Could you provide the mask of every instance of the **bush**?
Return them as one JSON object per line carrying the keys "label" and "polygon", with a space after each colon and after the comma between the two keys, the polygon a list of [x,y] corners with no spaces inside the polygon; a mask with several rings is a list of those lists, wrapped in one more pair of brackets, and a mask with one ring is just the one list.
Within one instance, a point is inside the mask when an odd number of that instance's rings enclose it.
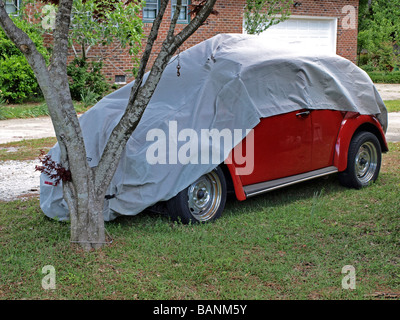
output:
{"label": "bush", "polygon": [[79,58],[75,58],[67,67],[67,73],[70,78],[70,89],[71,95],[74,100],[79,101],[86,100],[88,96],[88,93],[90,93],[90,97],[92,101],[98,100],[100,98],[110,89],[110,86],[106,80],[105,76],[101,72],[103,66],[101,62],[89,62],[83,59]]}
{"label": "bush", "polygon": [[29,98],[41,95],[40,89],[34,74],[24,56],[15,55],[7,58],[8,59],[0,59],[0,85],[2,92],[4,98],[11,102],[21,103]]}
{"label": "bush", "polygon": [[[9,102],[14,103],[19,103],[25,100],[42,95],[41,91],[34,74],[25,57],[20,51],[6,35],[2,29],[0,29],[0,89],[2,92],[2,97]],[[21,29],[29,35],[38,50],[44,57],[48,61],[49,54],[44,46],[41,33],[37,28],[25,21],[19,18],[15,18],[14,23]]]}
{"label": "bush", "polygon": [[365,70],[368,74],[374,83],[383,83],[400,84],[400,71],[387,72],[373,71],[369,71]]}

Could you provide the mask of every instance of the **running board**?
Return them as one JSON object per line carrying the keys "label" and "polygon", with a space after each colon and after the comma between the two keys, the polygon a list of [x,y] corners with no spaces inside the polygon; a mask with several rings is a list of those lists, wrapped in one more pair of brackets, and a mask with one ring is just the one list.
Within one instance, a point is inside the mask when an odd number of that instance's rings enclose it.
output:
{"label": "running board", "polygon": [[250,185],[243,187],[244,191],[247,197],[251,197],[260,194],[271,191],[305,181],[324,176],[338,172],[337,168],[333,166],[328,167],[309,172],[301,174],[279,179],[264,182]]}

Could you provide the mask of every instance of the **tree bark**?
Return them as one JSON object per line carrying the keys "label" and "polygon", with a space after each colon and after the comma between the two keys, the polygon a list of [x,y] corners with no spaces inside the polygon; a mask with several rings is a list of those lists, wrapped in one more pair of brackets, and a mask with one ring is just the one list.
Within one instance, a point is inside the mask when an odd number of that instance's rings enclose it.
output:
{"label": "tree bark", "polygon": [[[78,244],[86,250],[101,248],[105,243],[105,234],[103,214],[104,197],[97,197],[94,186],[94,180],[92,176],[88,178],[90,182],[87,192],[83,191],[75,191],[76,187],[74,183],[68,182],[64,184],[64,197],[67,201],[70,212],[71,230],[71,242]],[[87,194],[87,199],[82,199],[82,196]]]}

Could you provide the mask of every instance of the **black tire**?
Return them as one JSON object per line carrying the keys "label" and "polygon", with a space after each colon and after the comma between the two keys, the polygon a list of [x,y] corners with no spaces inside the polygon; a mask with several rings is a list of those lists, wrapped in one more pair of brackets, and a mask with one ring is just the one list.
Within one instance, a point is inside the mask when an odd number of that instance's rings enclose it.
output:
{"label": "black tire", "polygon": [[227,194],[227,187],[225,178],[222,169],[218,167],[217,168],[199,178],[199,179],[180,192],[173,198],[166,202],[169,215],[174,221],[179,221],[184,224],[204,222],[216,220],[220,217],[225,206]]}
{"label": "black tire", "polygon": [[362,131],[356,134],[351,141],[348,152],[348,160],[347,169],[343,172],[339,173],[339,182],[346,187],[359,189],[363,187],[368,186],[371,182],[375,182],[378,177],[381,165],[382,154],[380,142],[376,136],[369,132]]}

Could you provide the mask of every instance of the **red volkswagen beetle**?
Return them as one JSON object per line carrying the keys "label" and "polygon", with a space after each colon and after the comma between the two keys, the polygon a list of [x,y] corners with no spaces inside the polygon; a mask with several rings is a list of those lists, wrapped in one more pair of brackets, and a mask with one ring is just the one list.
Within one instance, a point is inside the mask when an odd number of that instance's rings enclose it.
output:
{"label": "red volkswagen beetle", "polygon": [[239,175],[237,169],[241,167],[235,160],[235,154],[241,153],[246,143],[246,139],[232,151],[231,156],[232,161],[224,163],[211,172],[201,177],[166,203],[170,217],[184,223],[214,220],[221,216],[225,205],[229,185],[233,185],[236,198],[241,201],[253,196],[301,182],[339,172],[339,179],[341,184],[347,187],[359,189],[366,186],[377,179],[380,170],[382,153],[389,151],[382,126],[374,116],[357,114],[359,113],[327,110],[314,110],[302,109],[297,111],[262,119],[260,123],[254,128],[254,167],[251,174]]}
{"label": "red volkswagen beetle", "polygon": [[[389,150],[384,135],[387,125],[387,109],[368,75],[351,62],[333,54],[317,54],[297,45],[269,43],[256,36],[222,34],[207,40],[181,53],[168,64],[140,121],[129,140],[107,192],[103,216],[108,222],[120,215],[135,215],[152,206],[165,202],[170,216],[185,223],[215,220],[221,215],[225,205],[227,192],[232,188],[239,201],[256,195],[307,180],[338,172],[341,183],[348,187],[361,188],[376,180],[381,166],[381,153]],[[133,87],[133,82],[105,97],[79,118],[90,167],[98,164],[108,138],[124,112]],[[49,177],[41,175],[41,209],[50,217],[68,220],[68,209],[60,186],[53,186]],[[56,161],[60,156],[60,149],[56,146],[49,152]],[[223,149],[217,140],[223,140]]]}

